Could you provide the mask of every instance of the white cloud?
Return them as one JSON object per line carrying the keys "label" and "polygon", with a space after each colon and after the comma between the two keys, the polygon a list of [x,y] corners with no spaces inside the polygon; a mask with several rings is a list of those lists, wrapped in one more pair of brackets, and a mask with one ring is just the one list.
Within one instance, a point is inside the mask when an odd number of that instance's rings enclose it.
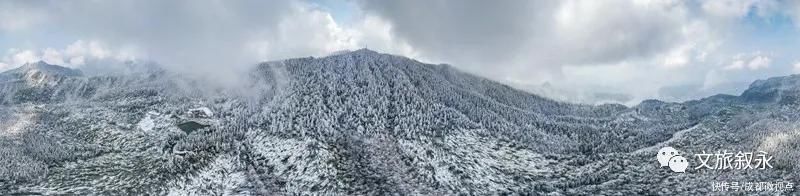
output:
{"label": "white cloud", "polygon": [[747,67],[751,70],[757,70],[769,67],[770,63],[771,65],[772,60],[770,57],[762,56],[756,56],[749,62]]}
{"label": "white cloud", "polygon": [[793,65],[793,69],[794,73],[800,73],[800,61],[796,62]]}
{"label": "white cloud", "polygon": [[[387,22],[394,39],[406,43],[417,52],[428,59],[450,63],[467,70],[500,80],[521,82],[529,84],[543,82],[576,84],[575,88],[583,88],[598,81],[578,77],[566,78],[578,68],[562,69],[566,67],[597,66],[611,70],[607,65],[624,64],[660,71],[647,74],[660,75],[675,74],[660,68],[681,69],[705,61],[715,52],[721,42],[716,31],[725,31],[711,26],[708,22],[695,18],[688,4],[683,1],[628,1],[616,0],[600,2],[594,1],[568,0],[555,2],[521,1],[464,1],[455,6],[451,4],[432,4],[420,1],[363,1],[358,3],[365,12]],[[628,86],[631,81],[619,81],[608,86]],[[670,80],[652,83],[658,85],[685,82]],[[640,91],[648,91],[659,86],[640,87]],[[597,79],[616,81],[611,75]],[[619,74],[640,74],[644,72],[623,72]],[[462,13],[482,13],[473,16]]]}
{"label": "white cloud", "polygon": [[750,10],[755,1],[756,0],[716,0],[714,1],[703,1],[701,6],[704,11],[709,14],[713,16],[725,18],[736,18],[741,17],[747,14]]}
{"label": "white cloud", "polygon": [[761,17],[767,17],[779,12],[781,6],[778,1],[774,0],[716,0],[712,1],[702,1],[701,7],[704,13],[714,18],[725,22],[729,22],[746,16],[752,13],[756,14]]}
{"label": "white cloud", "polygon": [[253,37],[252,41],[246,44],[246,48],[252,48],[251,52],[255,54],[259,60],[272,60],[312,55],[317,56],[325,55],[338,50],[347,49],[354,49],[358,46],[351,32],[337,24],[329,13],[323,11],[309,6],[301,5],[296,5],[294,12],[277,23],[273,31],[263,32]]}
{"label": "white cloud", "polygon": [[69,58],[69,64],[77,66],[80,66],[85,65],[86,61],[84,56],[77,56]]}
{"label": "white cloud", "polygon": [[646,58],[661,53],[666,52],[675,47],[680,47],[679,42],[682,38],[682,26],[687,23],[686,10],[680,3],[666,3],[655,1],[612,1],[606,2],[573,0],[564,2],[559,8],[555,15],[555,30],[553,42],[550,47],[554,47],[563,60],[558,61],[574,61],[579,64],[591,64],[599,62],[616,62],[633,58]]}
{"label": "white cloud", "polygon": [[728,65],[723,68],[725,70],[740,70],[744,68],[746,63],[744,60],[739,59],[731,62],[732,63]]}
{"label": "white cloud", "polygon": [[663,62],[663,66],[673,68],[676,67],[682,67],[687,65],[692,60],[692,56],[690,55],[693,44],[688,43],[677,47],[672,50],[665,55]]}
{"label": "white cloud", "polygon": [[43,52],[41,59],[45,62],[49,64],[59,65],[63,65],[65,64],[64,59],[61,53],[52,48],[46,48]]}
{"label": "white cloud", "polygon": [[370,15],[367,15],[358,23],[348,30],[349,30],[353,37],[357,42],[357,47],[367,47],[374,50],[416,58],[424,60],[424,58],[408,43],[398,39],[393,33],[392,29],[394,28],[390,23],[378,17]]}
{"label": "white cloud", "polygon": [[729,65],[723,66],[723,70],[741,70],[745,69],[754,70],[758,70],[768,68],[772,62],[772,58],[759,52],[755,52],[751,54],[739,54],[733,57]]}
{"label": "white cloud", "polygon": [[[21,65],[27,63],[37,62],[41,59],[34,51],[28,50],[25,50],[14,53],[11,57],[11,64],[16,66]],[[14,51],[16,50],[11,50]]]}
{"label": "white cloud", "polygon": [[358,3],[367,14],[376,16],[390,23],[392,34],[396,39],[407,43],[422,55],[450,63],[479,72],[500,74],[551,71],[559,71],[558,67],[568,65],[588,65],[618,62],[638,58],[648,58],[665,53],[682,44],[683,35],[682,26],[689,23],[686,5],[678,1],[626,1],[616,0],[604,2],[571,0],[555,2],[519,1],[466,1],[455,4],[437,3],[433,4],[422,1],[362,1]]}
{"label": "white cloud", "polygon": [[67,46],[64,51],[65,55],[70,56],[89,56],[95,58],[104,58],[109,57],[110,53],[109,49],[102,44],[98,41],[94,40],[90,41],[78,40],[73,43]]}

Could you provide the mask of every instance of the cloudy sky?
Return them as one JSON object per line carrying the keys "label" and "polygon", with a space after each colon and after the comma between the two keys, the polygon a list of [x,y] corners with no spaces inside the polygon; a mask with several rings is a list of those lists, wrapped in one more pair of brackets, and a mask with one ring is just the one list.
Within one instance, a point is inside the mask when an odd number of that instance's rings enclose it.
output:
{"label": "cloudy sky", "polygon": [[367,47],[373,50],[407,56],[431,63],[447,63],[466,71],[509,84],[536,89],[546,85],[558,89],[563,93],[615,93],[631,96],[630,102],[651,98],[682,100],[720,93],[738,93],[755,79],[800,73],[800,21],[800,2],[785,0],[716,0],[712,1],[642,0],[485,1],[475,0],[336,1],[330,0],[295,1],[237,1],[185,0],[165,1],[149,0],[91,1],[12,1],[0,1],[0,71],[10,69],[26,62],[43,60],[49,63],[77,67],[103,60],[152,60],[179,70],[217,74],[250,66],[256,62],[296,57],[321,56],[337,51]]}

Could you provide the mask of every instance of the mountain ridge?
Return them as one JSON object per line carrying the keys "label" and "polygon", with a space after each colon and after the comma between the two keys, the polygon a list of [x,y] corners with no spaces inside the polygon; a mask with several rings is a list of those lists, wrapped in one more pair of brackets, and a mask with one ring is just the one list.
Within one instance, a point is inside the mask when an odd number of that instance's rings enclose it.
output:
{"label": "mountain ridge", "polygon": [[49,75],[70,76],[70,77],[81,76],[83,75],[80,70],[74,69],[69,68],[58,65],[49,64],[43,61],[38,61],[36,62],[26,63],[16,68],[2,72],[0,74],[7,75],[21,75],[32,74],[36,72]]}
{"label": "mountain ridge", "polygon": [[[8,80],[25,75],[35,74],[39,72],[46,75],[52,75],[70,77],[84,77],[83,72],[79,69],[68,68],[60,65],[53,64],[49,64],[43,61],[37,61],[23,64],[19,67],[4,71],[0,73],[0,80]],[[800,94],[800,75],[794,74],[785,76],[776,76],[764,79],[757,80],[751,83],[743,93],[733,96],[742,97],[746,97],[757,92],[756,88],[759,88],[777,92],[788,92],[796,94]],[[259,63],[256,67],[289,61],[293,61],[315,59],[336,58],[338,56],[381,56],[402,58],[422,64],[426,64],[413,59],[396,55],[381,53],[365,48],[352,51],[348,50],[334,52],[328,56],[318,57],[292,58],[282,60],[270,61]],[[427,64],[443,70],[455,71],[460,74],[466,74],[448,64]],[[558,100],[515,88],[515,86],[497,82],[498,84],[546,99],[554,101]],[[493,80],[475,75],[467,74],[484,80],[493,81]],[[717,94],[708,97],[700,98],[703,99],[722,96],[726,94]],[[155,69],[154,65],[148,64],[149,69]],[[762,93],[752,96],[763,96],[765,92],[759,92]],[[641,102],[649,100],[664,101],[657,99],[646,99]],[[584,105],[580,103],[570,103],[576,105]],[[698,101],[696,100],[688,100],[683,102]],[[125,64],[133,67],[130,62]],[[164,70],[155,70],[159,72]]]}

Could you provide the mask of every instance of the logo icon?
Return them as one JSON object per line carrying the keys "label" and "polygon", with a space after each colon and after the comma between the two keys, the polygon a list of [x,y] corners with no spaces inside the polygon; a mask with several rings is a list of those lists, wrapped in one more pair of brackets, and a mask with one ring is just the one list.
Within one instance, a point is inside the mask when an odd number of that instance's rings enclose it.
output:
{"label": "logo icon", "polygon": [[667,146],[662,148],[658,152],[657,157],[656,157],[661,167],[668,166],[673,172],[684,173],[689,164],[687,160],[683,157],[680,154],[676,149]]}
{"label": "logo icon", "polygon": [[675,172],[684,173],[688,166],[688,161],[683,157],[679,155],[672,157],[670,160],[669,166],[672,171]]}

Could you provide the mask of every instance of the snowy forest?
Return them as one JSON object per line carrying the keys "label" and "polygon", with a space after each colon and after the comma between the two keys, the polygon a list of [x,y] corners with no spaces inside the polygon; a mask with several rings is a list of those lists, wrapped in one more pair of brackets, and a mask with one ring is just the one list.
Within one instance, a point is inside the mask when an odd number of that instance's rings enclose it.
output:
{"label": "snowy forest", "polygon": [[[426,64],[413,59],[363,49],[321,57],[300,58],[261,63],[242,76],[247,82],[235,88],[210,88],[201,81],[150,65],[145,67],[133,61],[124,66],[138,67],[136,72],[93,74],[42,62],[30,63],[0,75],[0,195],[66,194],[71,195],[353,195],[496,195],[511,194],[534,195],[697,195],[714,194],[709,183],[713,181],[800,181],[795,165],[800,164],[800,74],[755,81],[742,95],[720,95],[681,103],[647,100],[631,107],[618,104],[588,105],[559,102],[461,71],[447,64]],[[690,169],[681,175],[659,168],[654,154],[665,144],[678,148],[689,154],[715,150],[763,150],[774,156],[773,169],[750,171],[711,171]],[[779,194],[799,194],[796,189]]]}

